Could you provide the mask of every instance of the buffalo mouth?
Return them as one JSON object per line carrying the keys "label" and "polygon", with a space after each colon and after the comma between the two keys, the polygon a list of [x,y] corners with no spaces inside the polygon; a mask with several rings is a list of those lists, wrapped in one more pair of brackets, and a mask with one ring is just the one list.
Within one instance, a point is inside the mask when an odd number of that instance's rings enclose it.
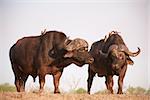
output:
{"label": "buffalo mouth", "polygon": [[74,64],[80,67],[81,67],[86,63],[83,62],[73,61]]}
{"label": "buffalo mouth", "polygon": [[74,59],[72,63],[76,64],[77,66],[81,67],[86,64],[92,64],[94,62],[94,58],[89,58],[91,59],[85,60],[81,61],[83,60]]}
{"label": "buffalo mouth", "polygon": [[92,57],[88,59],[87,64],[92,64],[94,61],[94,57],[93,59]]}
{"label": "buffalo mouth", "polygon": [[78,59],[74,59],[73,63],[81,67],[85,64],[92,64],[94,62],[94,58],[92,57],[89,58],[85,60]]}

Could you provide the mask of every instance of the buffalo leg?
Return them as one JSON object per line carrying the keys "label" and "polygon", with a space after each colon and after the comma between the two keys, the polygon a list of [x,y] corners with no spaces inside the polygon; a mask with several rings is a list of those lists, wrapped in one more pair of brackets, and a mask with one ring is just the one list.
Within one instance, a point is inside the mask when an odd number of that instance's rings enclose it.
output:
{"label": "buffalo leg", "polygon": [[59,81],[63,71],[58,71],[57,73],[53,75],[53,80],[54,86],[55,90],[54,88],[54,93],[60,93],[59,88]]}
{"label": "buffalo leg", "polygon": [[88,90],[88,94],[90,94],[90,91],[93,80],[93,76],[94,77],[96,73],[91,70],[89,66],[88,69],[88,80],[87,81],[88,85],[87,83]]}
{"label": "buffalo leg", "polygon": [[23,75],[22,73],[22,76],[20,80],[20,91],[23,92],[25,91],[25,84],[27,80],[28,76],[29,75]]}
{"label": "buffalo leg", "polygon": [[108,90],[113,94],[113,83],[114,85],[113,79],[113,75],[107,75],[106,78],[106,82],[105,83]]}
{"label": "buffalo leg", "polygon": [[18,93],[19,91],[20,93],[20,79],[16,77],[15,78],[15,85]]}
{"label": "buffalo leg", "polygon": [[119,86],[117,94],[123,94],[122,90],[123,84],[123,80],[127,69],[127,65],[125,65],[121,71],[120,76],[119,74],[118,84],[118,88]]}
{"label": "buffalo leg", "polygon": [[43,92],[45,81],[45,75],[39,75],[39,80],[40,88],[40,92]]}
{"label": "buffalo leg", "polygon": [[105,76],[105,84],[108,91],[109,89],[109,85],[107,81],[107,76]]}
{"label": "buffalo leg", "polygon": [[21,76],[20,78],[21,74],[21,73],[18,67],[20,66],[15,65],[17,64],[12,63],[12,68],[14,73],[15,79],[15,83],[14,81],[16,88],[17,92],[20,92],[20,82]]}

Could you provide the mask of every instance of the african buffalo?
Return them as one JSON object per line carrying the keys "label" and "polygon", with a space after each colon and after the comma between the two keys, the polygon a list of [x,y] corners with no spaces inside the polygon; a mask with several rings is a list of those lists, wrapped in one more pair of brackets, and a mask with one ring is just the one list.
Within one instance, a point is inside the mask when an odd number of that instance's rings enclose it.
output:
{"label": "african buffalo", "polygon": [[12,67],[15,77],[15,83],[17,91],[20,92],[25,91],[25,84],[28,77],[30,75],[33,77],[34,81],[37,76],[39,76],[40,91],[42,91],[45,83],[45,78],[46,74],[50,74],[53,75],[53,79],[54,85],[55,88],[54,93],[59,93],[59,87],[58,89],[59,84],[59,80],[62,74],[64,67],[67,67],[69,64],[74,63],[79,66],[81,66],[85,64],[92,63],[94,59],[93,58],[88,52],[88,44],[85,40],[77,38],[77,39],[72,40],[68,39],[64,33],[56,31],[49,31],[45,32],[41,35],[37,36],[25,37],[21,39],[18,40],[10,49],[10,59]]}
{"label": "african buffalo", "polygon": [[91,64],[89,64],[88,71],[88,81],[87,79],[88,85],[87,84],[88,90],[89,95],[90,93],[91,86],[92,84],[93,78],[97,72],[97,74],[100,78],[101,77],[105,76],[106,81],[105,82],[107,88],[112,94],[113,92],[113,76],[115,75],[119,76],[118,81],[118,87],[119,85],[118,92],[116,93],[120,94],[124,93],[122,92],[123,80],[127,69],[127,65],[129,64],[133,64],[133,62],[130,57],[130,56],[133,57],[137,56],[140,52],[140,50],[138,47],[138,51],[134,53],[130,52],[124,42],[122,38],[117,32],[113,31],[109,36],[107,39],[102,39],[99,41],[93,43],[89,52],[93,57],[94,58],[94,62]]}

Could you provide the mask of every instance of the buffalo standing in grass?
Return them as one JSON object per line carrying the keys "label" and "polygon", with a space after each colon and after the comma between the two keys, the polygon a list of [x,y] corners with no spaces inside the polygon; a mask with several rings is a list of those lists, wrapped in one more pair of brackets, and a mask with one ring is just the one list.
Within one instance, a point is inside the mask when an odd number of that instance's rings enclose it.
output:
{"label": "buffalo standing in grass", "polygon": [[124,42],[122,38],[118,33],[113,31],[109,35],[108,39],[101,39],[101,40],[96,42],[92,44],[90,51],[89,51],[90,53],[93,57],[94,58],[94,62],[91,64],[89,64],[88,71],[88,81],[87,79],[88,85],[87,84],[88,90],[89,95],[90,93],[91,86],[92,84],[93,78],[97,72],[97,74],[100,78],[101,77],[105,76],[106,81],[105,82],[107,88],[112,94],[113,92],[113,76],[115,75],[119,76],[118,81],[118,86],[119,86],[117,94],[122,94],[123,80],[127,69],[127,65],[130,64],[131,64],[132,66],[133,62],[130,57],[130,56],[133,57],[137,56],[140,52],[140,50],[138,47],[138,51],[134,53],[130,52]]}
{"label": "buffalo standing in grass", "polygon": [[15,77],[15,83],[17,91],[20,92],[25,91],[25,84],[28,77],[30,75],[34,78],[34,82],[37,76],[39,76],[40,90],[41,91],[42,91],[45,83],[45,78],[46,74],[50,74],[53,75],[53,79],[54,85],[55,88],[54,93],[59,93],[59,87],[58,89],[59,84],[59,80],[62,74],[64,67],[67,67],[69,64],[74,63],[79,66],[81,66],[88,63],[92,63],[94,59],[93,58],[88,52],[88,44],[85,40],[77,38],[77,39],[72,40],[68,39],[64,33],[56,31],[48,31],[43,33],[43,34],[39,36],[25,37],[19,40],[11,47],[10,52],[10,58],[12,67]]}

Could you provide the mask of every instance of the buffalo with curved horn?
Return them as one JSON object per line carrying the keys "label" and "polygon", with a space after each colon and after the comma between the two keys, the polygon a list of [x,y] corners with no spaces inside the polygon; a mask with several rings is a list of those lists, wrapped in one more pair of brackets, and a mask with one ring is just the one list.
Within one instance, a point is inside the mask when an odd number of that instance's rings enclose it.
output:
{"label": "buffalo with curved horn", "polygon": [[85,64],[92,63],[94,59],[93,58],[88,52],[87,48],[88,44],[85,40],[81,39],[76,39],[72,40],[68,39],[64,33],[56,31],[46,31],[46,29],[43,35],[37,36],[25,37],[21,39],[18,40],[10,49],[10,59],[15,78],[15,83],[17,91],[20,92],[25,91],[25,84],[28,77],[30,75],[34,78],[34,82],[37,76],[39,76],[40,91],[42,91],[45,83],[45,77],[48,73],[49,74],[53,76],[54,88],[54,93],[59,93],[59,81],[61,76],[63,72],[63,69],[72,63],[77,64],[75,65],[81,66]]}
{"label": "buffalo with curved horn", "polygon": [[137,52],[133,52],[129,51],[129,50],[125,44],[121,36],[115,31],[114,31],[109,34],[109,37],[106,39],[100,39],[102,40],[93,43],[89,52],[93,57],[94,58],[94,62],[91,64],[89,64],[88,71],[88,81],[87,79],[88,85],[87,84],[88,89],[88,93],[90,93],[91,85],[92,85],[93,77],[95,76],[96,72],[100,78],[101,77],[105,76],[106,81],[105,82],[107,88],[112,94],[113,92],[113,84],[114,84],[113,80],[113,76],[115,75],[119,76],[118,81],[118,86],[119,86],[117,94],[122,94],[123,80],[127,69],[127,65],[129,64],[133,65],[134,62],[132,61],[130,57],[134,57],[138,55],[140,52],[141,51],[139,47]]}

